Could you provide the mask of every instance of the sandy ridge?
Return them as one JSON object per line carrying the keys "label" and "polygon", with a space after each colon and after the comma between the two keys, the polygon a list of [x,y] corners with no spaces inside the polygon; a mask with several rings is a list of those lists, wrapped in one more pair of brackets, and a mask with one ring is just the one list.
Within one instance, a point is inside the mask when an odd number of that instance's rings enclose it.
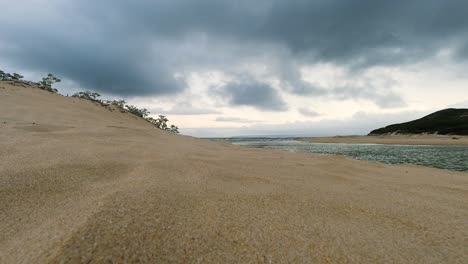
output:
{"label": "sandy ridge", "polygon": [[193,263],[370,263],[463,263],[468,257],[468,251],[465,245],[468,238],[468,174],[407,165],[393,166],[334,156],[321,156],[262,149],[248,149],[223,143],[175,135],[158,130],[146,122],[124,113],[112,112],[87,101],[63,97],[27,87],[17,87],[0,83],[0,207],[0,263],[100,263],[104,262]]}

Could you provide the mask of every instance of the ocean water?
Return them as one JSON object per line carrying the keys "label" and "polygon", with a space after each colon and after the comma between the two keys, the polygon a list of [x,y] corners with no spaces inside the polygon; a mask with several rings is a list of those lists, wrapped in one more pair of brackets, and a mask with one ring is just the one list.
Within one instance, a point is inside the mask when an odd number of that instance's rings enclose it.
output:
{"label": "ocean water", "polygon": [[237,145],[255,148],[264,148],[281,149],[293,152],[303,152],[321,154],[331,154],[348,156],[356,159],[393,164],[399,164],[406,163],[451,170],[468,172],[468,146],[438,146],[416,145],[391,145],[369,144],[353,144],[331,143],[314,143],[298,141],[290,138],[224,138],[215,140],[225,140]]}

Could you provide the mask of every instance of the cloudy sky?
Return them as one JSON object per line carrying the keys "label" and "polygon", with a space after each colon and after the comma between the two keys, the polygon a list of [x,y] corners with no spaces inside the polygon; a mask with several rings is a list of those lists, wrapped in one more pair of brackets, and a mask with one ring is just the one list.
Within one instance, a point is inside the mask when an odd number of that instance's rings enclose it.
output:
{"label": "cloudy sky", "polygon": [[183,134],[199,136],[275,135],[320,136],[324,135],[367,134],[371,129],[397,122],[407,121],[446,107],[468,107],[468,1],[464,0],[381,0],[254,0],[99,0],[26,0],[10,1],[0,0],[2,10],[0,18],[0,70],[21,73],[31,80],[38,80],[50,71],[64,80],[58,87],[62,94],[85,90],[97,91],[107,98],[124,98],[131,103],[149,109],[154,114],[166,114],[172,122],[180,126]]}

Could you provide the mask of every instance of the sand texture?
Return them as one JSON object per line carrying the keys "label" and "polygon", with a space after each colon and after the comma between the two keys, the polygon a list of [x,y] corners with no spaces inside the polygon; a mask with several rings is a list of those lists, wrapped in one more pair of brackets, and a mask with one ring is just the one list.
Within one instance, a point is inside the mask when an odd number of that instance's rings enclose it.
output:
{"label": "sand texture", "polygon": [[336,143],[359,144],[386,144],[409,145],[435,145],[468,146],[468,136],[448,135],[384,135],[382,136],[346,136],[326,137],[304,138],[299,140],[310,142],[319,143]]}
{"label": "sand texture", "polygon": [[221,142],[211,142],[161,131],[142,120],[118,111],[111,111],[84,100],[59,96],[40,90],[0,82],[0,263],[329,263],[466,263],[468,256],[468,174],[414,166],[395,166],[359,161],[337,156],[323,156],[262,149],[248,149]]}

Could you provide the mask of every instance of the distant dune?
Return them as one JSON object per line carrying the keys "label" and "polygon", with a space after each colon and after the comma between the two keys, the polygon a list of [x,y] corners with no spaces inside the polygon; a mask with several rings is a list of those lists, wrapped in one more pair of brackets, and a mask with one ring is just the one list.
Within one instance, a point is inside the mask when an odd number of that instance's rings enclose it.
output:
{"label": "distant dune", "polygon": [[468,109],[456,109],[453,108],[441,110],[416,120],[399,124],[395,124],[391,125],[371,131],[369,135],[382,135],[405,134],[426,134],[449,135],[468,135]]}
{"label": "distant dune", "polygon": [[391,144],[414,145],[468,145],[468,109],[445,109],[431,114],[416,120],[399,124],[390,125],[383,128],[376,129],[370,132],[368,136],[346,136],[324,137],[309,138],[301,139],[304,141],[319,143],[337,143],[360,144]]}
{"label": "distant dune", "polygon": [[215,142],[177,135],[157,129],[147,122],[130,114],[106,109],[89,101],[61,96],[27,86],[0,82],[0,263],[131,263],[136,262],[159,263],[464,263],[468,258],[467,240],[468,236],[468,174],[414,166],[394,166],[353,160],[345,157],[316,155],[263,149],[249,149],[220,142]]}

